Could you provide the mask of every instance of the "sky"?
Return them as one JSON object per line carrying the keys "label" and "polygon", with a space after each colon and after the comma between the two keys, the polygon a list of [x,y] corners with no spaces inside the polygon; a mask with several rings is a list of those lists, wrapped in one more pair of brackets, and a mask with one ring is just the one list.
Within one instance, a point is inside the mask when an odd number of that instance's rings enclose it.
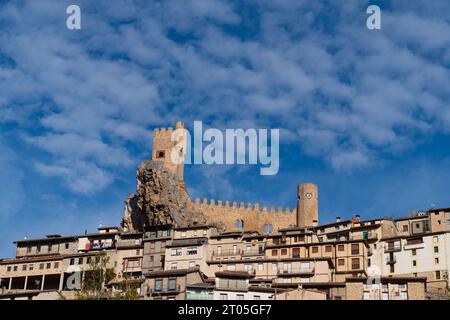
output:
{"label": "sky", "polygon": [[[99,225],[118,225],[123,214],[123,200],[136,189],[135,171],[140,162],[151,157],[152,128],[173,126],[176,120],[183,120],[189,129],[197,119],[212,128],[280,128],[280,170],[276,176],[260,176],[258,166],[226,165],[190,165],[185,167],[185,179],[191,196],[295,208],[296,186],[303,182],[315,182],[319,188],[319,223],[332,222],[337,215],[344,219],[360,214],[363,219],[404,216],[415,210],[450,206],[450,2],[446,0],[345,1],[261,0],[234,1],[218,0],[112,1],[56,0],[0,1],[0,257],[14,256],[12,241],[57,233],[67,235],[95,231]],[[381,7],[381,30],[369,30],[366,26],[367,8],[371,3]],[[81,7],[81,30],[68,30],[66,9],[71,3]]]}

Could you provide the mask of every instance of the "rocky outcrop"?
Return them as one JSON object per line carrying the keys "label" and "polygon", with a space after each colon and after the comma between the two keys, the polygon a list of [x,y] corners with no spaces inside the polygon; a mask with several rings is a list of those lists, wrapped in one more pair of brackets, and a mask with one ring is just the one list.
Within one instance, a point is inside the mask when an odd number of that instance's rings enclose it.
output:
{"label": "rocky outcrop", "polygon": [[146,226],[163,225],[170,224],[174,226],[181,227],[199,225],[207,223],[207,219],[204,214],[193,207],[184,183],[175,175],[167,170],[161,161],[153,160],[145,160],[139,167],[136,174],[138,184],[137,186],[136,195],[130,195],[125,201],[125,212],[122,222],[122,226],[125,231],[142,231]]}

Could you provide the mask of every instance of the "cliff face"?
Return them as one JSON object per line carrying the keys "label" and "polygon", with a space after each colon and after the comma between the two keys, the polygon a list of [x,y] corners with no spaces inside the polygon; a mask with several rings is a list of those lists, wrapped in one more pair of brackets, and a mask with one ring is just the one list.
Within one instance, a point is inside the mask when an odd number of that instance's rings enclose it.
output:
{"label": "cliff face", "polygon": [[204,214],[193,207],[185,186],[184,182],[179,180],[176,176],[165,168],[162,162],[153,160],[145,160],[138,168],[136,174],[138,184],[135,195],[130,195],[125,201],[125,211],[122,226],[125,231],[142,231],[147,226],[172,224],[173,226],[182,227],[206,224],[207,220]]}

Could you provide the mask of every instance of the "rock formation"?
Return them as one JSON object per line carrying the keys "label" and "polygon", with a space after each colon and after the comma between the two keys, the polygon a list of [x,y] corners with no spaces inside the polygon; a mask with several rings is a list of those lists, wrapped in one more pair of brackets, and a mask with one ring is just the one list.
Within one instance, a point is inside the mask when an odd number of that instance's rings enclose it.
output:
{"label": "rock formation", "polygon": [[125,231],[141,231],[147,226],[170,224],[177,227],[182,227],[206,224],[207,220],[204,214],[193,207],[185,186],[184,182],[166,168],[162,162],[157,160],[147,160],[142,162],[136,172],[137,182],[137,188],[136,195],[130,195],[125,201],[125,211],[122,226]]}

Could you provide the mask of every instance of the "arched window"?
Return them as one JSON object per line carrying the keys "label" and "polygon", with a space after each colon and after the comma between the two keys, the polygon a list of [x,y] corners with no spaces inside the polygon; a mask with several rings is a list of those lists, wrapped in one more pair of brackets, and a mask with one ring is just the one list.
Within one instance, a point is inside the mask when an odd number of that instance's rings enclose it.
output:
{"label": "arched window", "polygon": [[237,219],[235,223],[235,227],[238,229],[243,229],[244,225],[244,224],[243,220],[239,219]]}

